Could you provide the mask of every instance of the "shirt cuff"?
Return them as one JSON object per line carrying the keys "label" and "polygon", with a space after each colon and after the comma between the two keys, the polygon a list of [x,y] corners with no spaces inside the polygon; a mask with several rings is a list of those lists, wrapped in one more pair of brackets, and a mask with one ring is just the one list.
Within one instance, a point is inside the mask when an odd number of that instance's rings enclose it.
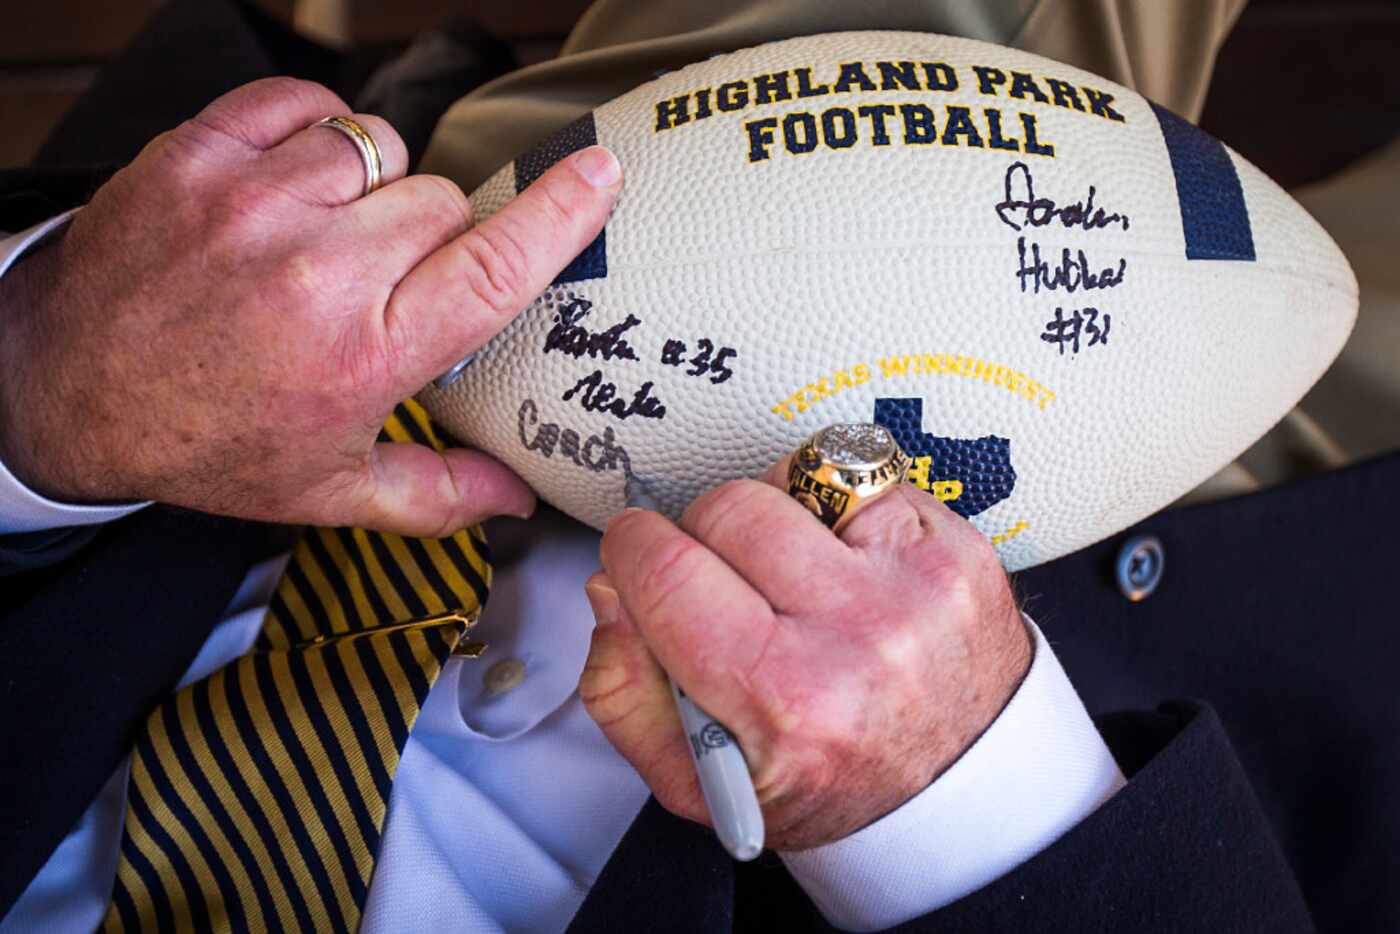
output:
{"label": "shirt cuff", "polygon": [[[67,504],[48,499],[28,488],[0,461],[0,535],[108,522],[130,514],[147,504],[125,504],[117,506],[99,506]],[[4,275],[24,253],[57,234],[79,209],[73,209],[0,241],[0,276]],[[3,308],[0,308],[0,332],[3,332]]]}
{"label": "shirt cuff", "polygon": [[32,248],[46,241],[57,234],[81,208],[73,208],[20,232],[6,237],[0,241],[0,276],[4,275],[16,261]]}
{"label": "shirt cuff", "polygon": [[780,854],[787,867],[830,924],[851,931],[876,931],[928,914],[990,883],[1043,850],[1088,815],[1126,783],[1119,768],[1038,627],[1027,616],[1026,621],[1034,637],[1034,656],[1028,673],[1007,706],[976,742],[925,790],[888,815],[846,838],[813,849]]}

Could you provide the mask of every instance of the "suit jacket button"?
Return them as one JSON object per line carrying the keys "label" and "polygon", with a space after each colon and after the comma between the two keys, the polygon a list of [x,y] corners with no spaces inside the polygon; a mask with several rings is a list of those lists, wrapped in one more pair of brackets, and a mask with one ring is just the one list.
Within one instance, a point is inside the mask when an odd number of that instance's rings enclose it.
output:
{"label": "suit jacket button", "polygon": [[1115,567],[1117,584],[1123,595],[1133,603],[1147,598],[1157,587],[1163,574],[1165,558],[1162,542],[1155,536],[1142,535],[1134,537],[1125,542],[1119,551]]}

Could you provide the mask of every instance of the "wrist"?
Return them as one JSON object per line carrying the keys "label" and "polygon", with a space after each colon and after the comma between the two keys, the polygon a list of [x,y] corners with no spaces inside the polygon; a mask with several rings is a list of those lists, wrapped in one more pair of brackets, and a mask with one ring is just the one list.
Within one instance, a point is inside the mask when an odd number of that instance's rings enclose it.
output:
{"label": "wrist", "polygon": [[988,621],[1000,619],[998,631],[1002,634],[996,648],[988,652],[978,677],[971,682],[964,693],[970,698],[970,702],[960,708],[960,715],[949,726],[949,741],[931,763],[927,782],[912,790],[901,805],[916,796],[958,762],[979,739],[998,719],[1015,696],[1029,673],[1036,655],[1036,636],[1028,620],[1012,600],[1008,600],[1007,608],[1003,613],[990,615]]}
{"label": "wrist", "polygon": [[44,310],[58,303],[64,240],[60,239],[35,247],[0,278],[0,429],[0,460],[22,484],[41,496],[58,501],[74,503],[114,498],[96,489],[97,484],[84,480],[78,461],[87,442],[80,424],[71,414],[60,425],[49,424],[48,414],[60,395],[51,384],[60,377],[43,342],[46,336],[38,323],[53,318]]}
{"label": "wrist", "polygon": [[944,692],[936,729],[922,733],[923,740],[898,752],[884,751],[880,763],[867,762],[843,776],[841,788],[825,787],[811,792],[804,808],[810,817],[796,822],[803,830],[786,833],[776,847],[785,851],[803,851],[826,846],[880,823],[915,799],[955,766],[996,723],[1026,681],[1036,656],[1037,635],[1028,620],[1015,605],[1008,590],[1004,609],[983,613],[962,623],[965,630],[974,634],[961,650],[967,654],[958,664],[947,667],[942,676]]}
{"label": "wrist", "polygon": [[876,824],[923,793],[958,763],[994,725],[1015,697],[1028,675],[1036,656],[1036,633],[1008,593],[1007,607],[1003,612],[990,614],[978,625],[990,629],[995,628],[1001,635],[994,648],[990,649],[963,692],[969,702],[946,712],[951,718],[946,731],[947,741],[930,748],[931,756],[922,781],[906,790],[895,807],[884,809],[859,829]]}
{"label": "wrist", "polygon": [[865,931],[891,927],[936,910],[984,886],[1040,853],[1125,784],[1121,773],[1046,639],[1028,618],[1023,620],[1032,641],[1032,664],[993,723],[931,785],[897,809],[847,837],[814,849],[780,854],[791,873],[831,924],[844,930]]}

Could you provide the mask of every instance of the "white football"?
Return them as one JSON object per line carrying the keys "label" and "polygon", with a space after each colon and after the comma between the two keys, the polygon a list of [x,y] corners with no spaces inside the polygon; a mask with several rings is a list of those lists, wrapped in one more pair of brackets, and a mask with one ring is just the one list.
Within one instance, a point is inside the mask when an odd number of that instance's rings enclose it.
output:
{"label": "white football", "polygon": [[875,421],[888,427],[915,462],[911,478],[990,537],[1007,569],[1025,568],[1089,545],[1160,509],[1233,459],[1288,411],[1338,354],[1355,320],[1358,288],[1347,262],[1330,237],[1277,185],[1218,141],[1126,88],[1045,58],[970,40],[918,33],[852,32],[773,42],[673,71],[606,104],[499,171],[471,196],[477,218],[488,217],[562,156],[596,142],[613,149],[625,170],[625,190],[604,233],[446,388],[428,387],[420,399],[449,433],[504,460],[554,506],[597,528],[622,508],[629,471],[675,516],[699,493],[730,478],[754,476],[827,423]]}

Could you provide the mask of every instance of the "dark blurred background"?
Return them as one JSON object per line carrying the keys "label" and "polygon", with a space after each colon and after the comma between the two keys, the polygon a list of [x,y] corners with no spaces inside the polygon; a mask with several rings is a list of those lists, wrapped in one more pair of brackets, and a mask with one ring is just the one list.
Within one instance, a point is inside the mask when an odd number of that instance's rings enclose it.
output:
{"label": "dark blurred background", "polygon": [[[1201,124],[1287,187],[1294,187],[1329,175],[1400,134],[1400,0],[1252,0],[1222,51]],[[26,164],[56,121],[93,78],[98,68],[126,43],[161,0],[5,0],[0,38],[0,112],[7,132],[0,136],[0,168]],[[288,24],[309,39],[347,53],[339,86],[351,90],[421,31],[451,21],[470,24],[503,41],[520,65],[552,56],[589,0],[250,0],[266,16]]]}

